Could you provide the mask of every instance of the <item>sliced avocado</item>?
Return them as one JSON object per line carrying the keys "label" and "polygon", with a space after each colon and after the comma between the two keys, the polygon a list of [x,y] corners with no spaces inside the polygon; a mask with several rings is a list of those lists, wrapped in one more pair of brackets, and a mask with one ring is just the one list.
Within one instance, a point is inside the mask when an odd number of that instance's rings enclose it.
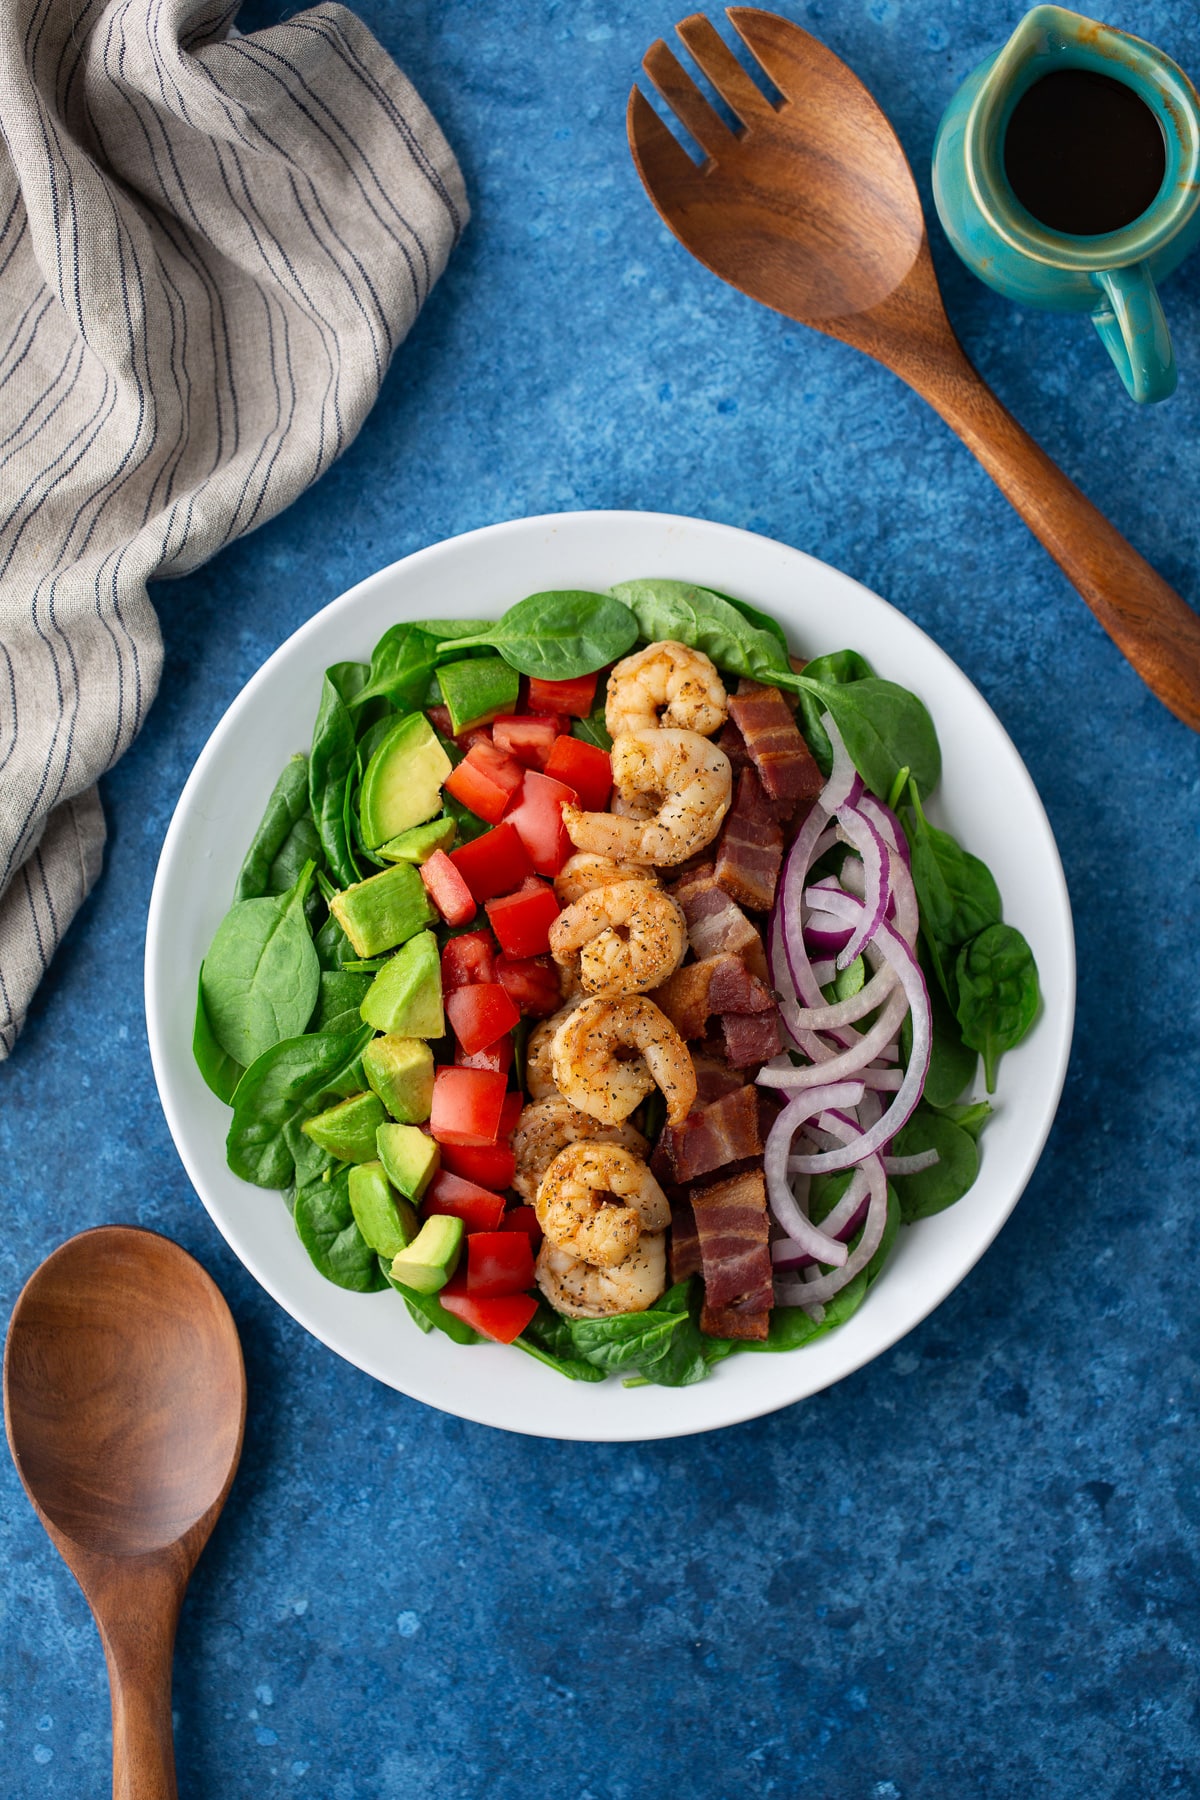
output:
{"label": "sliced avocado", "polygon": [[429,1294],[439,1291],[453,1275],[458,1263],[464,1231],[463,1221],[456,1217],[437,1215],[425,1219],[416,1238],[393,1259],[391,1277],[420,1294]]}
{"label": "sliced avocado", "polygon": [[368,1246],[380,1256],[393,1258],[418,1236],[420,1226],[415,1209],[408,1200],[395,1193],[380,1162],[376,1160],[360,1164],[349,1171],[349,1199],[352,1212],[360,1233]]}
{"label": "sliced avocado", "polygon": [[411,1200],[419,1202],[440,1165],[440,1148],[436,1141],[414,1125],[384,1123],[378,1127],[376,1137],[378,1158],[389,1181]]}
{"label": "sliced avocado", "polygon": [[404,861],[421,864],[439,849],[448,851],[454,843],[457,832],[456,824],[453,818],[444,816],[412,828],[376,847],[375,855],[386,862]]}
{"label": "sliced avocado", "polygon": [[363,1052],[363,1065],[368,1083],[395,1120],[407,1124],[418,1124],[430,1118],[434,1079],[432,1052],[427,1043],[419,1039],[388,1034],[373,1039]]}
{"label": "sliced avocado", "polygon": [[387,1121],[387,1116],[383,1101],[373,1092],[363,1092],[347,1099],[304,1121],[300,1129],[311,1141],[342,1162],[362,1163],[376,1157],[376,1130]]}
{"label": "sliced avocado", "polygon": [[432,931],[423,931],[412,938],[379,970],[361,1002],[361,1018],[379,1031],[407,1037],[431,1038],[443,1036],[445,1029],[439,952],[436,939]]}
{"label": "sliced avocado", "polygon": [[428,819],[441,810],[441,788],[452,767],[424,713],[412,713],[398,720],[380,741],[367,765],[360,788],[360,821],[364,845],[371,850]]}
{"label": "sliced avocado", "polygon": [[473,726],[515,710],[519,692],[519,674],[498,655],[460,660],[443,665],[437,672],[442,698],[450,714],[453,733],[456,737]]}
{"label": "sliced avocado", "polygon": [[333,895],[328,906],[360,959],[369,959],[399,945],[438,917],[418,872],[411,863],[401,862]]}

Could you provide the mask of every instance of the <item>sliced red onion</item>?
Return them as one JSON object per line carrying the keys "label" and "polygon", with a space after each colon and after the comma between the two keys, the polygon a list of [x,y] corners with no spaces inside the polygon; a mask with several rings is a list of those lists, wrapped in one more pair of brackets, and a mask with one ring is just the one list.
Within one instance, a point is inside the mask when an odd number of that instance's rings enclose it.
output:
{"label": "sliced red onion", "polygon": [[937,1149],[930,1149],[925,1151],[901,1156],[883,1156],[884,1171],[889,1175],[905,1176],[919,1173],[938,1164],[940,1157]]}
{"label": "sliced red onion", "polygon": [[880,1159],[877,1155],[867,1155],[859,1166],[870,1188],[870,1203],[859,1244],[831,1273],[821,1274],[814,1279],[777,1279],[775,1285],[777,1303],[808,1308],[827,1302],[871,1261],[882,1241],[887,1219],[887,1181]]}
{"label": "sliced red onion", "polygon": [[[860,811],[844,806],[837,814],[840,828],[861,856],[865,878],[862,915],[849,940],[837,956],[837,968],[844,970],[857,958],[866,943],[874,937],[878,926],[885,918],[891,889],[890,858],[884,838]],[[820,905],[821,901],[809,901],[810,905]]]}
{"label": "sliced red onion", "polygon": [[846,1260],[846,1248],[810,1222],[802,1210],[788,1183],[788,1155],[793,1136],[800,1125],[830,1108],[858,1105],[865,1091],[860,1083],[850,1082],[816,1087],[789,1102],[779,1115],[768,1134],[764,1156],[764,1172],[770,1206],[777,1223],[796,1246],[826,1264],[838,1266]]}
{"label": "sliced red onion", "polygon": [[[773,1070],[763,1067],[756,1078],[759,1084],[789,1091],[808,1088],[828,1080],[857,1078],[864,1065],[874,1060],[880,1047],[893,1036],[911,1003],[906,987],[900,984],[893,988],[879,1017],[871,1028],[855,1044],[830,1058],[812,1065]],[[907,948],[897,941],[899,954],[908,955]]]}
{"label": "sliced red onion", "polygon": [[899,855],[908,867],[911,863],[911,855],[907,840],[895,813],[872,793],[864,792],[858,804],[858,810],[874,824],[884,838],[890,849]]}

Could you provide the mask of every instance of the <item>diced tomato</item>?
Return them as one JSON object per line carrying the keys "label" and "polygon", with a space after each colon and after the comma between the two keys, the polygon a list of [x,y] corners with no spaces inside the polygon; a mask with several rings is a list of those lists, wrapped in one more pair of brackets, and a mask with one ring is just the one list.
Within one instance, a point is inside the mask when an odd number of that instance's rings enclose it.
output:
{"label": "diced tomato", "polygon": [[419,866],[419,874],[432,901],[447,924],[454,926],[466,924],[476,915],[477,904],[464,878],[443,850],[438,849]]}
{"label": "diced tomato", "polygon": [[530,876],[517,891],[487,902],[485,911],[506,956],[520,959],[542,955],[549,950],[549,930],[560,910],[552,888],[535,876]]}
{"label": "diced tomato", "polygon": [[519,1019],[519,1010],[502,985],[494,982],[461,986],[445,997],[445,1008],[452,1027],[463,1049],[469,1053],[484,1049],[509,1032]]}
{"label": "diced tomato", "polygon": [[482,1049],[471,1053],[465,1052],[460,1042],[455,1045],[454,1066],[489,1070],[507,1075],[514,1058],[514,1041],[511,1033],[507,1033]]}
{"label": "diced tomato", "polygon": [[597,675],[593,673],[568,680],[552,681],[531,678],[529,685],[528,706],[530,712],[536,714],[560,713],[576,717],[587,717],[593,709]]}
{"label": "diced tomato", "polygon": [[534,1265],[530,1238],[524,1234],[493,1230],[474,1234],[467,1244],[467,1292],[473,1298],[494,1298],[521,1293],[534,1285]]}
{"label": "diced tomato", "polygon": [[488,832],[452,851],[449,857],[462,874],[477,902],[481,903],[517,889],[525,878],[533,873],[532,866],[519,835],[509,822],[505,821]]}
{"label": "diced tomato", "polygon": [[535,872],[550,877],[556,875],[574,849],[562,820],[563,803],[577,804],[576,792],[563,783],[530,768],[526,771],[520,792],[514,798],[505,817],[519,835]]}
{"label": "diced tomato", "polygon": [[496,718],[492,727],[493,740],[500,749],[513,756],[527,768],[543,769],[556,739],[567,722],[556,717],[544,717],[511,715]]}
{"label": "diced tomato", "polygon": [[478,1297],[467,1292],[467,1271],[460,1269],[448,1284],[439,1291],[438,1299],[445,1308],[481,1334],[500,1343],[510,1344],[529,1324],[537,1310],[538,1301],[530,1294],[511,1294],[496,1298]]}
{"label": "diced tomato", "polygon": [[611,759],[607,751],[565,734],[556,739],[545,767],[546,774],[563,782],[578,794],[578,806],[587,811],[603,811],[608,809],[612,785]]}
{"label": "diced tomato", "polygon": [[466,1146],[443,1143],[441,1155],[442,1168],[485,1187],[497,1191],[510,1188],[515,1172],[515,1155],[508,1143],[494,1143],[478,1146]]}
{"label": "diced tomato", "polygon": [[433,1179],[422,1201],[422,1214],[427,1215],[455,1216],[461,1218],[467,1233],[483,1232],[492,1233],[499,1231],[504,1212],[503,1197],[442,1169]]}
{"label": "diced tomato", "polygon": [[538,1249],[544,1236],[534,1207],[527,1205],[519,1205],[508,1210],[503,1216],[500,1226],[501,1231],[523,1232],[529,1237],[534,1253]]}
{"label": "diced tomato", "polygon": [[505,1077],[495,1072],[442,1065],[436,1070],[430,1120],[431,1135],[439,1142],[471,1146],[487,1145],[495,1141],[498,1134],[506,1087]]}
{"label": "diced tomato", "polygon": [[515,960],[501,953],[495,964],[495,977],[504,987],[523,1014],[536,1018],[549,1017],[562,1005],[561,980],[558,967],[548,955]]}
{"label": "diced tomato", "polygon": [[505,1097],[497,1139],[505,1141],[510,1138],[519,1120],[524,1104],[523,1095],[518,1091],[512,1089]]}
{"label": "diced tomato", "polygon": [[492,732],[490,726],[483,724],[472,726],[461,732],[455,740],[464,752],[468,752],[478,744],[486,745],[490,748],[494,748]]}
{"label": "diced tomato", "polygon": [[448,939],[441,952],[441,972],[443,995],[447,995],[457,988],[474,983],[491,983],[498,979],[496,971],[496,944],[490,931],[485,928]]}
{"label": "diced tomato", "polygon": [[491,824],[498,823],[512,798],[519,788],[525,771],[517,760],[496,747],[485,734],[476,733],[476,739],[463,759],[445,780],[444,787],[461,804]]}

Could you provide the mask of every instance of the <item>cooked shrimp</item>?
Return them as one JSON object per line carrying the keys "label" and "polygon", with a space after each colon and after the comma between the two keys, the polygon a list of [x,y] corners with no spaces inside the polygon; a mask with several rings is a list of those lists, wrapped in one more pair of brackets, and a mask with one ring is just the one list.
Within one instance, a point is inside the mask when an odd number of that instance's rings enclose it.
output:
{"label": "cooked shrimp", "polygon": [[663,1293],[666,1286],[665,1232],[643,1232],[631,1254],[612,1268],[596,1268],[553,1244],[548,1237],[543,1243],[535,1266],[536,1280],[548,1302],[558,1312],[570,1317],[595,1318],[647,1310]]}
{"label": "cooked shrimp", "polygon": [[621,734],[613,741],[612,768],[616,799],[613,812],[594,814],[564,804],[561,815],[576,848],[626,861],[668,866],[682,862],[708,844],[717,835],[730,803],[732,784],[731,766],[724,752],[699,734],[688,730],[649,729]]}
{"label": "cooked shrimp", "polygon": [[607,683],[606,726],[613,738],[626,732],[663,727],[678,727],[709,736],[723,725],[727,716],[727,695],[720,677],[708,655],[674,640],[659,641],[617,663]]}
{"label": "cooked shrimp", "polygon": [[541,1179],[536,1198],[537,1217],[548,1240],[594,1267],[609,1268],[623,1261],[636,1245],[642,1229],[663,1231],[670,1222],[670,1204],[644,1162],[623,1147],[594,1140],[579,1140],[558,1152]]}
{"label": "cooked shrimp", "polygon": [[630,879],[591,889],[558,916],[549,932],[550,950],[558,963],[578,970],[583,988],[590,994],[609,997],[645,992],[660,985],[680,965],[688,945],[687,922],[677,902],[656,884]]}
{"label": "cooked shrimp", "polygon": [[567,861],[553,883],[556,896],[563,907],[570,906],[590,890],[628,879],[639,879],[657,883],[659,877],[649,866],[625,865],[606,856],[577,851]]}
{"label": "cooked shrimp", "polygon": [[531,1100],[538,1101],[557,1095],[550,1065],[550,1051],[553,1038],[558,1029],[579,1002],[580,995],[553,1015],[537,1024],[530,1033],[526,1047],[525,1086]]}
{"label": "cooked shrimp", "polygon": [[557,1154],[569,1144],[584,1139],[619,1145],[642,1157],[650,1148],[644,1136],[628,1123],[598,1124],[595,1118],[581,1111],[558,1093],[543,1100],[524,1106],[511,1140],[516,1166],[512,1185],[525,1201],[533,1205],[543,1175]]}
{"label": "cooked shrimp", "polygon": [[681,1125],[695,1103],[696,1077],[690,1055],[678,1031],[654,1003],[639,995],[616,999],[593,997],[580,1004],[555,1034],[551,1054],[552,1079],[568,1102],[593,1118],[612,1125],[626,1119],[656,1083],[665,1097],[668,1123]]}

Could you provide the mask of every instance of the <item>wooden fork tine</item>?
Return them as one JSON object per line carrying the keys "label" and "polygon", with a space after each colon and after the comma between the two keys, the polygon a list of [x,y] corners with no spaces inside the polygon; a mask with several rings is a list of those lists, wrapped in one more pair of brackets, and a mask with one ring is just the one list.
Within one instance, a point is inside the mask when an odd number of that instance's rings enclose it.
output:
{"label": "wooden fork tine", "polygon": [[767,77],[786,99],[791,91],[797,91],[797,76],[802,90],[806,56],[811,42],[808,35],[780,16],[758,8],[731,6],[726,11],[731,24]]}
{"label": "wooden fork tine", "polygon": [[665,43],[657,39],[643,58],[643,69],[664,101],[708,158],[717,162],[735,142],[733,134]]}
{"label": "wooden fork tine", "polygon": [[770,102],[746,72],[705,15],[696,13],[678,23],[676,31],[697,64],[714,87],[747,128],[773,115],[774,110]]}
{"label": "wooden fork tine", "polygon": [[627,112],[627,133],[634,159],[644,184],[657,205],[659,196],[676,193],[692,178],[699,177],[700,171],[682,146],[659,117],[642,92],[636,86],[631,90]]}

